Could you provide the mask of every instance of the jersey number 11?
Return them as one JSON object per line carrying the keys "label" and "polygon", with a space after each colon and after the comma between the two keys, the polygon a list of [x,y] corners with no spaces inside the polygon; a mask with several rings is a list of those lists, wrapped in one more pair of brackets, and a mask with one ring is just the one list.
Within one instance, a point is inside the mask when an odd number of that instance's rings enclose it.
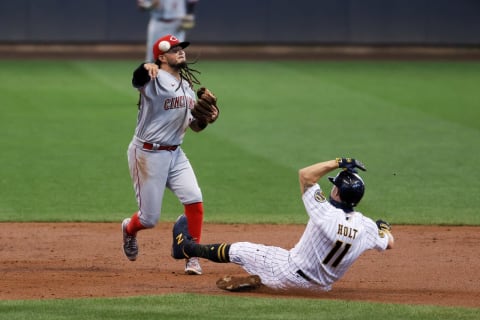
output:
{"label": "jersey number 11", "polygon": [[352,244],[341,242],[343,241],[337,240],[334,246],[326,257],[323,261],[323,264],[328,264],[335,255],[343,245],[343,249],[341,252],[337,257],[332,264],[332,267],[337,267],[346,254],[350,248]]}

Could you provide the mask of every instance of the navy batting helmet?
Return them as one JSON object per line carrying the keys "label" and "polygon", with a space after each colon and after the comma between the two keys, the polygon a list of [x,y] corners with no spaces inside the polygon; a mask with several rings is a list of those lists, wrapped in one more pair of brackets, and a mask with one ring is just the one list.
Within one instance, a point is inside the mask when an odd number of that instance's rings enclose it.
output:
{"label": "navy batting helmet", "polygon": [[365,189],[365,185],[361,177],[357,174],[351,171],[347,170],[343,170],[338,173],[336,177],[327,177],[339,190],[339,195],[342,202],[349,206],[353,207],[357,205],[363,197]]}

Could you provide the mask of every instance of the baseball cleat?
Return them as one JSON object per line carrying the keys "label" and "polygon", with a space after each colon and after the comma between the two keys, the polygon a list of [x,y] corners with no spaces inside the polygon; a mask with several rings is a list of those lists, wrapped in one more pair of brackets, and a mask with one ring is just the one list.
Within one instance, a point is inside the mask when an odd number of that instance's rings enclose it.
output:
{"label": "baseball cleat", "polygon": [[186,216],[182,214],[177,219],[173,227],[173,241],[171,253],[172,257],[176,259],[180,259],[189,258],[185,254],[183,249],[185,242],[191,240],[191,237],[188,231],[187,219]]}
{"label": "baseball cleat", "polygon": [[200,265],[199,260],[197,257],[191,257],[193,258],[186,259],[185,273],[189,275],[201,275],[202,273],[202,269]]}
{"label": "baseball cleat", "polygon": [[136,237],[131,235],[127,235],[126,228],[131,219],[129,218],[125,218],[122,223],[123,243],[123,249],[125,254],[130,261],[135,261],[137,257],[138,253],[138,246]]}
{"label": "baseball cleat", "polygon": [[218,280],[217,280],[216,284],[218,288],[229,291],[240,291],[253,290],[259,288],[261,285],[261,280],[259,276],[255,275],[249,275],[251,276],[240,277],[230,276],[226,276]]}

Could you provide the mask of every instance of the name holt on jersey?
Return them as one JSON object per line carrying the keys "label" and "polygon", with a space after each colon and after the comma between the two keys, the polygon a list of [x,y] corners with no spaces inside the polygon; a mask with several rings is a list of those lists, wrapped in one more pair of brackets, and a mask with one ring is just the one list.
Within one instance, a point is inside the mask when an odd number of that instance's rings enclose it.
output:
{"label": "name holt on jersey", "polygon": [[338,226],[338,230],[337,234],[342,236],[347,237],[354,240],[357,234],[358,230],[350,227],[339,224]]}

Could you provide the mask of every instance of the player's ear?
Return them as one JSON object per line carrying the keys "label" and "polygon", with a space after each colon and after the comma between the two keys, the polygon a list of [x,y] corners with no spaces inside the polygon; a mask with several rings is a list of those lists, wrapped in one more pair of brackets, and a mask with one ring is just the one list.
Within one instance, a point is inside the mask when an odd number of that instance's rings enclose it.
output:
{"label": "player's ear", "polygon": [[331,194],[332,198],[339,198],[339,192],[338,188],[334,185],[333,185],[331,190]]}

